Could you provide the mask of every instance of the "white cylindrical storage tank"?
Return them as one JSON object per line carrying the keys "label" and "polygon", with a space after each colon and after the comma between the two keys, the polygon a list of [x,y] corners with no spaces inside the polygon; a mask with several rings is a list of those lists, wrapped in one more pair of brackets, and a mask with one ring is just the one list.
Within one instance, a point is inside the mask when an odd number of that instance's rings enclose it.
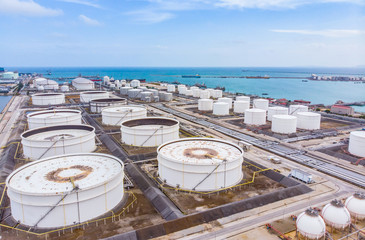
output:
{"label": "white cylindrical storage tank", "polygon": [[93,113],[101,113],[101,112],[104,107],[110,106],[127,104],[127,99],[123,98],[103,98],[99,99],[94,99],[90,100],[89,105],[90,103],[90,111]]}
{"label": "white cylindrical storage tank", "polygon": [[149,102],[151,101],[151,98],[153,98],[153,93],[152,93],[148,91],[143,91],[145,92],[141,92],[140,95],[142,97],[140,97],[142,101]]}
{"label": "white cylindrical storage tank", "polygon": [[102,123],[105,125],[121,125],[122,121],[128,120],[146,117],[147,115],[147,110],[145,107],[138,105],[124,105],[120,106],[115,106],[107,107],[102,109]]}
{"label": "white cylindrical storage tank", "polygon": [[318,211],[311,208],[309,208],[298,216],[296,222],[296,228],[300,235],[306,239],[319,239],[324,237],[326,232],[326,226],[324,221],[320,215],[319,215]]}
{"label": "white cylindrical storage tank", "polygon": [[347,227],[351,224],[351,217],[349,211],[347,210],[342,202],[336,199],[335,199],[325,206],[322,210],[322,215],[327,225],[334,228],[339,229],[343,229]]}
{"label": "white cylindrical storage tank", "polygon": [[109,76],[104,76],[103,79],[103,83],[106,84],[110,82],[110,80]]}
{"label": "white cylindrical storage tank", "polygon": [[167,86],[167,91],[170,92],[175,92],[175,85],[170,84],[168,85]]}
{"label": "white cylindrical storage tank", "polygon": [[129,90],[128,91],[128,97],[133,99],[140,98],[141,95],[139,94],[144,90],[140,89],[131,89]]}
{"label": "white cylindrical storage tank", "polygon": [[190,90],[198,89],[200,88],[196,86],[192,86],[191,85]]}
{"label": "white cylindrical storage tank", "polygon": [[223,98],[218,98],[218,102],[224,102],[228,103],[229,107],[229,109],[232,109],[233,106],[232,101],[233,101],[232,98],[222,97]]}
{"label": "white cylindrical storage tank", "polygon": [[179,93],[180,94],[185,95],[187,90],[187,87],[183,86],[185,87],[181,87],[178,89]]}
{"label": "white cylindrical storage tank", "polygon": [[361,157],[365,157],[365,131],[354,131],[350,133],[349,143],[349,147],[348,149],[351,154]]}
{"label": "white cylindrical storage tank", "polygon": [[222,90],[218,89],[215,89],[213,92],[213,93],[212,97],[215,98],[220,98],[224,95],[223,94]]}
{"label": "white cylindrical storage tank", "polygon": [[123,95],[128,95],[128,91],[132,89],[132,87],[121,87],[120,90],[120,94]]}
{"label": "white cylindrical storage tank", "polygon": [[60,89],[62,92],[68,92],[69,90],[69,86],[67,85],[62,85]]}
{"label": "white cylindrical storage tank", "polygon": [[140,81],[136,79],[132,80],[130,83],[131,87],[135,88],[136,87],[140,87]]}
{"label": "white cylindrical storage tank", "polygon": [[21,144],[22,142],[24,156],[32,160],[36,160],[57,155],[82,152],[86,153],[94,151],[96,147],[95,142],[95,128],[88,125],[56,125],[29,130],[21,134]]}
{"label": "white cylindrical storage tank", "polygon": [[57,109],[53,110],[50,110],[38,111],[27,114],[27,118],[29,129],[31,129],[49,126],[60,125],[78,125],[82,124],[81,120],[82,116],[81,115],[81,111],[77,110],[69,109]]}
{"label": "white cylindrical storage tank", "polygon": [[174,140],[179,138],[179,121],[171,118],[157,117],[149,117],[143,118],[123,121],[121,125],[121,137],[122,143],[135,146],[146,147],[158,146],[168,141]]}
{"label": "white cylindrical storage tank", "polygon": [[293,115],[295,116],[298,114],[296,113],[303,112],[308,112],[308,106],[302,105],[290,105],[289,108],[289,115]]}
{"label": "white cylindrical storage tank", "polygon": [[153,95],[154,96],[159,96],[159,91],[155,89],[149,89],[149,90]]}
{"label": "white cylindrical storage tank", "polygon": [[250,97],[246,96],[236,96],[236,101],[245,101],[250,102]]}
{"label": "white cylindrical storage tank", "polygon": [[226,102],[217,102],[213,103],[213,115],[221,116],[224,115],[229,115],[229,104]]}
{"label": "white cylindrical storage tank", "polygon": [[164,101],[168,101],[166,102],[172,101],[173,97],[173,94],[171,93],[164,93]]}
{"label": "white cylindrical storage tank", "polygon": [[350,212],[351,216],[357,220],[364,220],[365,218],[365,193],[362,193],[358,192],[347,198],[345,205],[349,212]]}
{"label": "white cylindrical storage tank", "polygon": [[186,96],[193,96],[193,90],[187,89],[185,92]]}
{"label": "white cylindrical storage tank", "polygon": [[198,102],[198,110],[201,111],[212,111],[213,109],[213,100],[211,99],[199,99]]}
{"label": "white cylindrical storage tank", "polygon": [[207,90],[201,90],[200,94],[200,98],[203,99],[209,99],[210,97],[210,92]]}
{"label": "white cylindrical storage tank", "polygon": [[109,98],[109,92],[105,91],[89,91],[85,92],[81,92],[80,95],[80,102],[84,103],[88,103],[93,99]]}
{"label": "white cylindrical storage tank", "polygon": [[32,104],[35,105],[43,106],[52,105],[64,104],[65,102],[65,94],[61,93],[39,93],[32,95]]}
{"label": "white cylindrical storage tank", "polygon": [[214,93],[214,89],[210,88],[209,88],[205,90],[209,91],[211,97],[213,97]]}
{"label": "white cylindrical storage tank", "polygon": [[193,97],[198,98],[200,97],[200,92],[202,91],[198,88],[196,89],[192,89]]}
{"label": "white cylindrical storage tank", "polygon": [[298,119],[297,122],[297,128],[308,130],[315,130],[320,129],[321,115],[317,113],[309,112],[300,112],[296,115]]}
{"label": "white cylindrical storage tank", "polygon": [[238,146],[230,142],[218,139],[202,138],[186,138],[172,141],[161,145],[157,150],[158,168],[159,178],[164,182],[171,186],[187,190],[202,191],[212,191],[236,185],[242,180],[243,176],[242,168],[243,156],[243,150]]}
{"label": "white cylindrical storage tank", "polygon": [[296,131],[297,121],[297,117],[289,115],[273,115],[272,118],[272,126],[271,128],[272,132],[283,134],[288,134],[295,133]]}
{"label": "white cylindrical storage tank", "polygon": [[244,113],[245,111],[245,110],[249,109],[250,105],[250,102],[246,101],[236,100],[238,101],[234,101],[234,112],[237,113]]}
{"label": "white cylindrical storage tank", "polygon": [[95,88],[94,83],[94,82],[88,79],[79,77],[73,80],[72,79],[72,84],[76,89],[77,90],[91,90]]}
{"label": "white cylindrical storage tank", "polygon": [[266,111],[262,109],[253,108],[251,109],[247,109],[245,112],[244,123],[250,125],[262,125],[266,124]]}
{"label": "white cylindrical storage tank", "polygon": [[269,107],[268,110],[267,119],[268,121],[272,121],[272,116],[275,115],[288,115],[288,108],[282,107]]}
{"label": "white cylindrical storage tank", "polygon": [[179,84],[177,87],[178,91],[179,90],[182,88],[187,86],[183,84]]}
{"label": "white cylindrical storage tank", "polygon": [[29,163],[17,169],[10,174],[6,180],[7,194],[10,200],[11,212],[13,219],[23,225],[40,228],[59,228],[80,223],[94,219],[111,211],[121,202],[124,196],[124,165],[118,158],[111,155],[96,153],[91,154],[81,153],[50,157]]}
{"label": "white cylindrical storage tank", "polygon": [[253,102],[253,108],[255,108],[265,110],[267,111],[269,107],[269,100],[265,99],[254,99]]}

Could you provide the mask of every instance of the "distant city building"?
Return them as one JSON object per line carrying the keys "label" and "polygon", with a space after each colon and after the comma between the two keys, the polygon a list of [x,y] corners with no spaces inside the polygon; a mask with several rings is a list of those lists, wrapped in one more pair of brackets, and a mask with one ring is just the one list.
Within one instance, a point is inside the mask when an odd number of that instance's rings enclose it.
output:
{"label": "distant city building", "polygon": [[354,110],[351,106],[337,105],[332,105],[331,108],[331,112],[333,113],[347,115],[352,115],[354,114]]}
{"label": "distant city building", "polygon": [[311,102],[310,101],[302,100],[294,100],[294,103],[304,105],[310,105]]}

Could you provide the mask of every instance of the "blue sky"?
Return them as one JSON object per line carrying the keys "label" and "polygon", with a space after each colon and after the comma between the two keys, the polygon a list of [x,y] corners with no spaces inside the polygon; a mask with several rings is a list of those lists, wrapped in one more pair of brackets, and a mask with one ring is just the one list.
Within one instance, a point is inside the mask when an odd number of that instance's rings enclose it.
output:
{"label": "blue sky", "polygon": [[110,66],[230,66],[315,66],[342,67],[365,66],[365,0],[0,0],[0,66]]}

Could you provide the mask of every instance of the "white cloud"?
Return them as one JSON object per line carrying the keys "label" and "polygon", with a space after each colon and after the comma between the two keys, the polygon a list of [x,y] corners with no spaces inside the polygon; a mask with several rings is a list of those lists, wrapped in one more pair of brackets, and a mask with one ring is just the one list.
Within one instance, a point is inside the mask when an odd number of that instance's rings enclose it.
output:
{"label": "white cloud", "polygon": [[99,26],[102,24],[99,21],[92,19],[86,16],[81,14],[80,16],[79,14],[79,19],[83,22],[88,25],[95,26]]}
{"label": "white cloud", "polygon": [[63,14],[62,10],[56,9],[47,8],[43,6],[40,5],[32,0],[0,0],[0,14],[11,14],[29,16],[57,16]]}
{"label": "white cloud", "polygon": [[162,22],[166,20],[170,19],[174,17],[174,14],[166,12],[161,12],[153,10],[145,9],[146,10],[141,10],[128,12],[125,14],[132,16],[134,20],[141,23],[145,23],[150,24]]}
{"label": "white cloud", "polygon": [[60,0],[58,1],[64,2],[78,4],[92,7],[97,8],[103,8],[98,4],[83,0]]}
{"label": "white cloud", "polygon": [[337,29],[317,30],[289,30],[277,29],[273,29],[272,32],[283,33],[289,33],[305,35],[314,35],[328,37],[346,37],[353,36],[357,35],[364,34],[364,31],[353,29],[347,30],[349,29]]}

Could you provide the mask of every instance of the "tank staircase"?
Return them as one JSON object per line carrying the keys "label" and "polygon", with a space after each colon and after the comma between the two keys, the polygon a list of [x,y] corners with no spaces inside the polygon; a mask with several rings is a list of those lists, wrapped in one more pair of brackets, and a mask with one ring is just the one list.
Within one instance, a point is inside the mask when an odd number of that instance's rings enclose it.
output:
{"label": "tank staircase", "polygon": [[64,134],[54,142],[51,146],[46,149],[46,151],[37,159],[42,159],[42,158],[54,145],[62,139],[64,140],[64,136],[66,136]]}
{"label": "tank staircase", "polygon": [[161,129],[163,129],[163,126],[161,126],[153,132],[141,145],[141,147],[150,139]]}
{"label": "tank staircase", "polygon": [[116,124],[117,125],[119,125],[128,114],[128,113],[132,113],[132,110],[130,110],[126,112]]}

